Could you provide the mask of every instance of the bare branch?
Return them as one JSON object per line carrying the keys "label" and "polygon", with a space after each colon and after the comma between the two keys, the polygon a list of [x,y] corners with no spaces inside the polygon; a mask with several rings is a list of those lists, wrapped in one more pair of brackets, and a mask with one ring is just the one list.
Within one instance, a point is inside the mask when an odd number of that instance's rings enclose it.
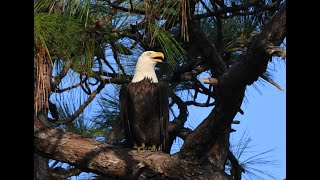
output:
{"label": "bare branch", "polygon": [[207,11],[212,13],[212,9],[211,11],[210,8],[201,0],[199,1],[202,5]]}
{"label": "bare branch", "polygon": [[238,120],[233,120],[232,124],[240,124],[240,121]]}
{"label": "bare branch", "polygon": [[76,119],[83,111],[86,107],[96,96],[96,95],[100,93],[100,92],[104,87],[106,83],[104,82],[100,82],[100,85],[98,87],[88,98],[79,108],[74,114],[70,116],[67,120],[63,121],[58,121],[54,123],[59,125],[63,124],[67,124],[70,123]]}
{"label": "bare branch", "polygon": [[200,78],[200,80],[207,84],[217,85],[218,83],[218,79],[214,78]]}
{"label": "bare branch", "polygon": [[73,89],[82,85],[83,82],[80,82],[80,83],[70,86],[66,88],[61,89],[57,89],[53,92],[58,93],[62,93],[69,90]]}
{"label": "bare branch", "polygon": [[273,85],[281,91],[284,91],[284,89],[270,78],[263,74],[259,76],[264,79],[266,81]]}
{"label": "bare branch", "polygon": [[200,88],[204,94],[205,94],[213,98],[215,97],[215,94],[203,85],[199,80],[195,79],[194,81],[194,85]]}

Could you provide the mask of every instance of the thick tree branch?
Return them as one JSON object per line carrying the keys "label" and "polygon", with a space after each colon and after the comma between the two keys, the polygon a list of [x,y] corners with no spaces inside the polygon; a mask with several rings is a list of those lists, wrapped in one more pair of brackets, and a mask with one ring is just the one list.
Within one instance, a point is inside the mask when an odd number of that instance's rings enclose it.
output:
{"label": "thick tree branch", "polygon": [[36,153],[42,156],[70,164],[84,172],[91,172],[111,178],[122,179],[150,179],[154,178],[161,179],[191,179],[213,179],[229,180],[233,179],[224,172],[209,164],[203,164],[201,165],[194,162],[190,162],[180,158],[176,155],[171,155],[160,152],[155,152],[147,150],[138,152],[134,150],[103,144],[93,140],[85,138],[75,134],[65,132],[55,128],[45,127],[35,116],[34,129],[34,141]]}

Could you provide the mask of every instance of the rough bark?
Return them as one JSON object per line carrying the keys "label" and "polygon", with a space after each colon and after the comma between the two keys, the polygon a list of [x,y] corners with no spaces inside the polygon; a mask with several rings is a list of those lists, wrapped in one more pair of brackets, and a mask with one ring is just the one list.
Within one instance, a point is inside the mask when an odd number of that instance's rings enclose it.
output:
{"label": "rough bark", "polygon": [[34,180],[50,180],[53,178],[50,175],[48,163],[48,159],[44,157],[40,156],[36,154],[34,154]]}
{"label": "rough bark", "polygon": [[45,126],[37,119],[35,119],[34,130],[34,142],[38,153],[42,156],[55,159],[62,162],[66,162],[85,172],[91,172],[111,178],[120,179],[207,179],[227,180],[232,178],[222,171],[209,163],[200,164],[200,163],[179,158],[177,155],[171,155],[160,152],[155,152],[147,150],[138,152],[131,149],[103,144],[93,140],[84,138],[76,134],[68,133],[58,129]]}

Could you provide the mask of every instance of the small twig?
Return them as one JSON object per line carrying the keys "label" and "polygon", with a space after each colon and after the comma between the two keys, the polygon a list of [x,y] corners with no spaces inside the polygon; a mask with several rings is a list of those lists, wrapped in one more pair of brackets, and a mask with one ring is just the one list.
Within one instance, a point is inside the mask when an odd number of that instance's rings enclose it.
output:
{"label": "small twig", "polygon": [[64,121],[58,121],[54,123],[58,125],[65,124],[66,124],[70,123],[76,119],[83,111],[86,107],[95,97],[104,87],[106,84],[105,82],[101,81],[99,86],[98,87],[88,98],[79,108],[77,111],[66,120]]}
{"label": "small twig", "polygon": [[[79,75],[80,81],[80,82],[84,82],[80,84],[82,85],[81,86],[80,86],[84,92],[88,95],[91,95],[91,91],[89,87],[88,86],[88,85],[86,81],[88,80],[88,76],[87,75],[83,81],[82,78],[82,74]],[[83,85],[83,83],[85,85],[87,89],[86,90],[84,86]]]}
{"label": "small twig", "polygon": [[126,78],[127,75],[121,63],[120,62],[118,55],[118,54],[113,43],[111,43],[112,49],[111,47],[113,54],[113,56],[117,64],[119,69],[120,69],[122,73]]}
{"label": "small twig", "polygon": [[270,78],[263,74],[259,76],[261,77],[261,78],[270,83],[279,89],[279,90],[284,91],[284,89]]}
{"label": "small twig", "polygon": [[212,12],[212,10],[210,10],[210,8],[201,0],[200,1],[200,2],[205,9],[209,12]]}
{"label": "small twig", "polygon": [[238,120],[233,120],[232,124],[240,124],[240,121]]}
{"label": "small twig", "polygon": [[77,87],[81,86],[83,82],[81,82],[75,85],[73,85],[63,89],[59,89],[55,90],[55,93],[62,93],[66,91],[70,90]]}
{"label": "small twig", "polygon": [[103,54],[102,58],[104,62],[111,70],[115,75],[116,73],[114,69],[106,59],[105,55]]}
{"label": "small twig", "polygon": [[185,103],[188,105],[192,105],[200,107],[209,107],[214,105],[214,103],[200,103],[193,101],[186,101]]}
{"label": "small twig", "polygon": [[239,108],[238,112],[243,115],[244,115],[244,111],[240,108]]}

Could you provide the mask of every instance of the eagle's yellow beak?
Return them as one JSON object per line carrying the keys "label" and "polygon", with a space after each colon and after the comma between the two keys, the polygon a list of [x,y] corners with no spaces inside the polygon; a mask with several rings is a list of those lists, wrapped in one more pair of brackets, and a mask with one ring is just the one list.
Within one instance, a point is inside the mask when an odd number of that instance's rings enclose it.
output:
{"label": "eagle's yellow beak", "polygon": [[164,58],[164,54],[161,52],[155,52],[157,53],[153,53],[151,56],[152,60],[153,60],[159,63],[163,62]]}

